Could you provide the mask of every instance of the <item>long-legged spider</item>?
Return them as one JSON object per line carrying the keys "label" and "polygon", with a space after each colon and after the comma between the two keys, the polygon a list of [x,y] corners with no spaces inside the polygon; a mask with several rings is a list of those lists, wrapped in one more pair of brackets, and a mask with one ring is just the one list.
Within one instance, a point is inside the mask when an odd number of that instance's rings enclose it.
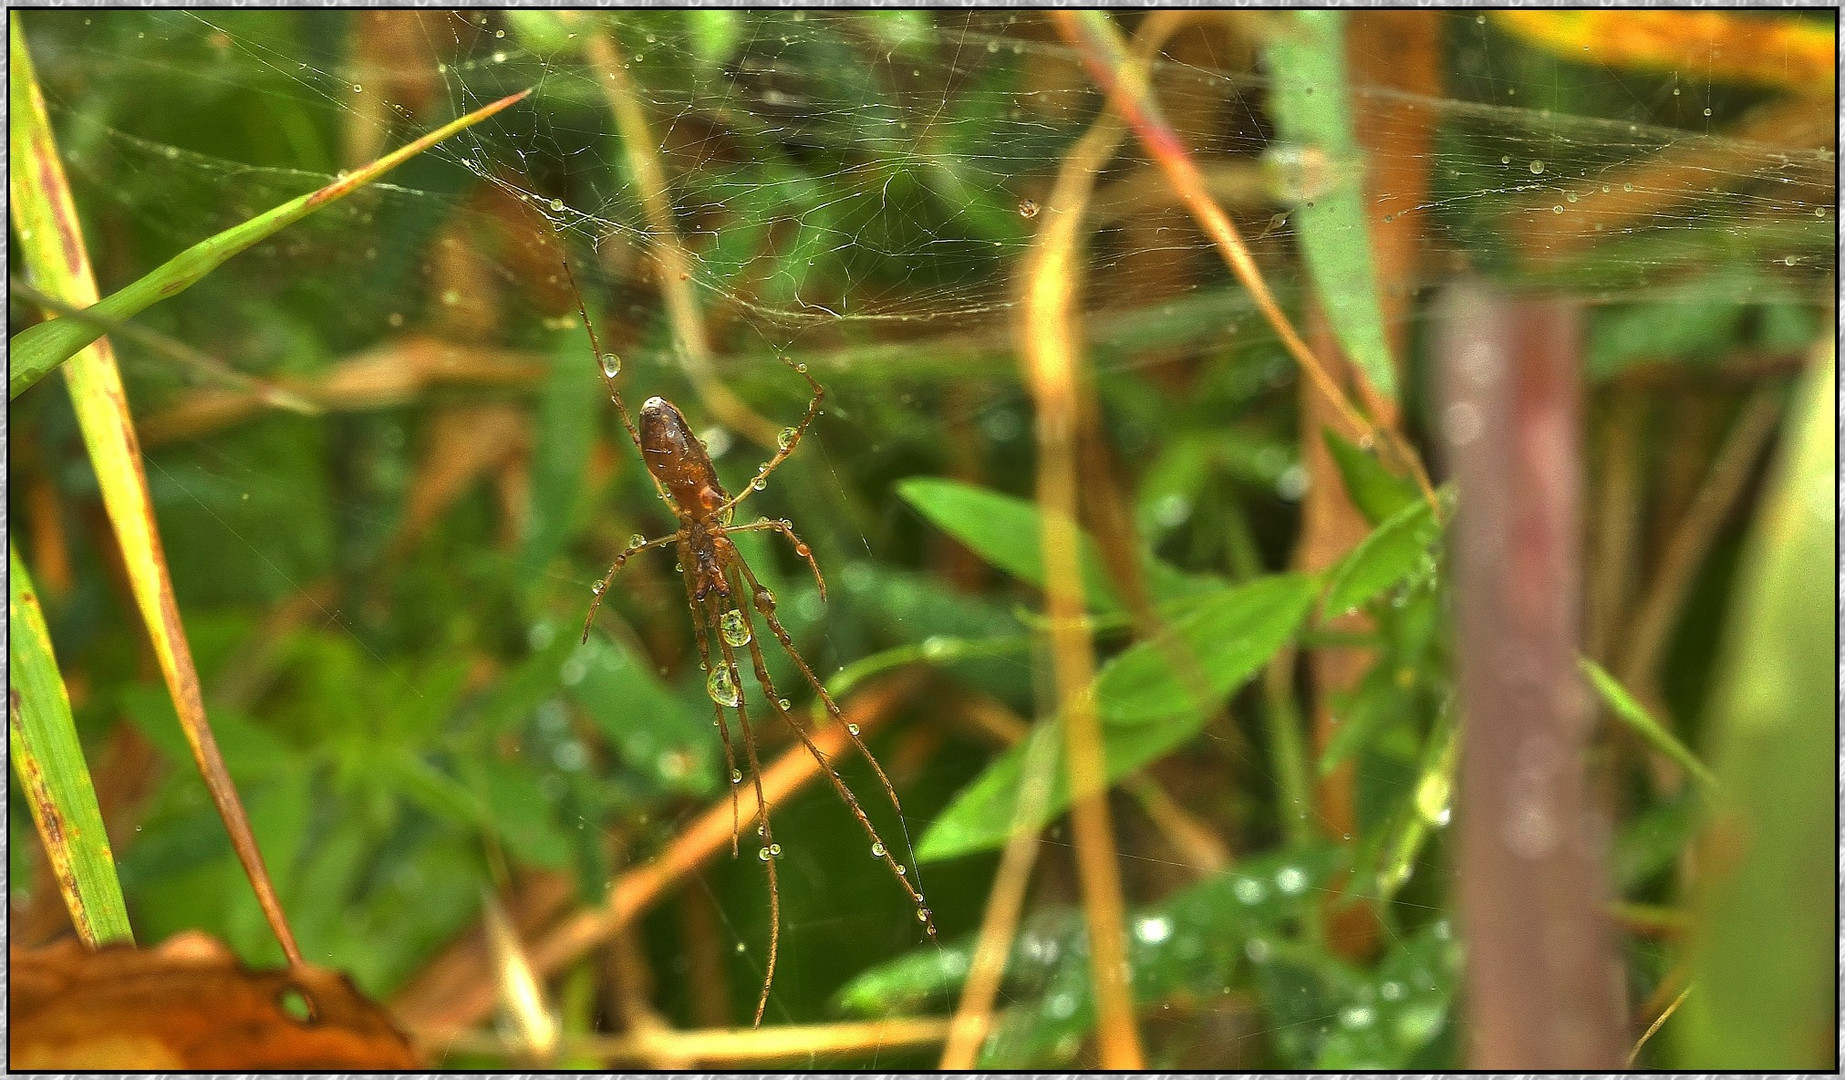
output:
{"label": "long-legged spider", "polygon": [[[781,847],[774,840],[755,739],[737,661],[738,650],[747,650],[754,674],[771,709],[794,731],[871,840],[873,856],[882,859],[916,906],[917,917],[932,938],[936,930],[924,896],[874,827],[860,803],[773,685],[755,628],[759,616],[836,722],[845,723],[838,707],[797,649],[776,614],[774,595],[761,584],[729,537],[737,533],[770,531],[782,534],[812,570],[822,601],[826,594],[825,580],[810,550],[786,520],[763,518],[749,524],[731,525],[734,508],[765,485],[766,478],[791,455],[821,409],[825,391],[802,365],[783,358],[808,384],[813,394],[801,423],[780,433],[777,452],[738,496],[726,494],[707,452],[675,406],[657,395],[644,401],[636,427],[615,385],[620,361],[601,349],[567,260],[564,267],[612,401],[655,486],[679,524],[675,533],[650,540],[637,534],[615,558],[606,575],[592,587],[593,598],[585,622],[582,640],[586,641],[603,596],[628,559],[643,551],[675,544],[699,649],[731,784],[733,811],[732,855],[738,850],[738,788],[745,777],[736,762],[725,709],[734,710],[759,808],[760,857],[767,869],[771,922],[768,957],[754,1022],[760,1024],[773,980],[779,937],[779,893],[775,863]],[[902,814],[894,788],[852,723],[846,725],[848,736],[875,773],[894,810]],[[713,664],[713,642],[719,655]]]}

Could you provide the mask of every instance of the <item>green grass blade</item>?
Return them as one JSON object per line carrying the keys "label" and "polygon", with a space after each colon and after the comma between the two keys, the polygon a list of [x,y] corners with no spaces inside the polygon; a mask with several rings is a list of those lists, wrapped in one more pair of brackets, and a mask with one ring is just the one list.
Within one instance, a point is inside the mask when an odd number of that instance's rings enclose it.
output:
{"label": "green grass blade", "polygon": [[[521,100],[532,91],[526,89],[459,118],[313,192],[300,196],[194,245],[136,281],[94,304],[89,310],[96,318],[84,321],[64,315],[30,327],[13,336],[9,364],[9,397],[14,397],[104,333],[96,321],[122,321],[191,286],[227,260],[296,221],[370,183],[409,158]],[[40,131],[17,114],[9,148],[17,172],[32,168],[55,150],[49,130]],[[55,245],[76,231],[55,221],[28,222],[28,213],[16,209],[22,246]],[[30,91],[30,66],[21,62],[26,48],[15,16],[11,32],[12,100],[20,103]],[[20,201],[22,183],[16,176],[11,196]]]}
{"label": "green grass blade", "polygon": [[1605,669],[1586,656],[1579,659],[1579,666],[1613,714],[1655,748],[1675,761],[1708,790],[1716,786],[1716,778],[1696,757],[1692,752],[1667,729]]}
{"label": "green grass blade", "polygon": [[1687,1003],[1678,1068],[1825,1072],[1836,1069],[1836,797],[1835,690],[1838,663],[1835,594],[1827,584],[1836,581],[1836,358],[1828,355],[1808,373],[1788,418],[1781,460],[1744,555],[1726,632],[1710,722],[1713,770],[1723,785],[1712,805],[1692,952],[1693,990]]}
{"label": "green grass blade", "polygon": [[1321,190],[1305,190],[1293,216],[1298,224],[1306,266],[1339,344],[1383,398],[1396,399],[1395,373],[1386,336],[1364,202],[1362,153],[1353,130],[1343,52],[1343,12],[1315,10],[1284,13],[1284,28],[1265,47],[1265,61],[1271,75],[1270,106],[1279,136],[1309,160],[1299,162],[1302,175]]}
{"label": "green grass blade", "polygon": [[15,549],[9,544],[9,660],[12,668],[9,692],[9,741],[13,766],[78,934],[90,946],[133,939],[110,846],[43,616],[30,578]]}

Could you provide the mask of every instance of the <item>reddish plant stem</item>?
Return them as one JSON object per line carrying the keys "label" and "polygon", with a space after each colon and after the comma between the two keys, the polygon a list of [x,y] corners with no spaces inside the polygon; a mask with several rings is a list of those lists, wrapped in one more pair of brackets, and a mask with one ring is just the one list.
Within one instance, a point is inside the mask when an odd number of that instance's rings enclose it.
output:
{"label": "reddish plant stem", "polygon": [[1444,400],[1442,422],[1462,505],[1453,529],[1460,697],[1464,711],[1457,806],[1459,900],[1467,948],[1465,982],[1470,1014],[1469,1065],[1487,1069],[1619,1069],[1625,1049],[1623,976],[1606,902],[1610,894],[1605,855],[1610,825],[1591,800],[1584,761],[1594,718],[1576,667],[1581,618],[1578,399],[1582,321],[1579,307],[1561,299],[1503,299],[1482,286],[1462,285],[1445,298],[1438,323],[1437,353]]}

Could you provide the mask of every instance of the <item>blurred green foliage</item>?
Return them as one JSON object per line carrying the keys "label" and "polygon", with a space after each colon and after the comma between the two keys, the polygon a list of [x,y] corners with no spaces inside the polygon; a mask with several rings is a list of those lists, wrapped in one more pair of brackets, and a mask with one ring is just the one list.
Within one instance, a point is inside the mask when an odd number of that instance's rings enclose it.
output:
{"label": "blurred green foliage", "polygon": [[[612,877],[667,846],[690,817],[727,796],[686,602],[669,552],[637,558],[610,592],[587,645],[577,641],[591,586],[633,533],[658,536],[674,522],[655,502],[599,382],[573,307],[557,302],[549,238],[536,218],[496,206],[507,194],[551,219],[584,283],[598,333],[621,357],[629,408],[658,393],[694,420],[733,492],[769,454],[706,424],[650,277],[638,191],[580,36],[583,27],[537,12],[432,13],[398,25],[411,49],[380,70],[352,11],[33,11],[23,15],[105,291],[347,165],[348,146],[441,120],[529,84],[529,100],[235,260],[140,321],[252,374],[322,382],[412,334],[489,349],[526,365],[520,380],[434,381],[382,404],[314,418],[273,412],[148,440],[146,472],[215,730],[306,956],[385,998],[403,987],[477,917],[482,887],[507,890],[536,870],[568,875],[576,901],[605,900]],[[774,358],[803,359],[828,389],[826,414],[745,512],[793,521],[829,579],[824,605],[804,566],[778,538],[738,538],[815,671],[842,691],[879,671],[919,664],[931,683],[872,741],[901,792],[903,823],[882,807],[869,769],[838,764],[889,840],[913,837],[942,944],[925,942],[904,898],[830,791],[811,790],[777,808],[784,930],[769,1021],[951,1008],[1004,840],[1023,753],[972,736],[948,715],[958,693],[987,695],[1051,734],[1044,711],[1032,410],[1014,369],[1008,320],[1020,258],[1036,229],[1020,202],[1043,197],[1064,151],[1103,106],[1030,12],[636,11],[592,16],[614,28],[655,130],[721,376],[753,408],[776,423],[793,422],[805,389]],[[1124,800],[1121,831],[1136,997],[1157,1068],[1444,1069],[1461,1063],[1446,826],[1458,712],[1452,703],[1444,533],[1414,489],[1367,450],[1328,437],[1332,470],[1310,474],[1294,369],[1201,237],[1100,207],[1084,303],[1098,429],[1141,544],[1137,559],[1167,633],[1139,640],[1096,540],[1085,549],[1085,589],[1101,650],[1097,687],[1111,777],[1148,768],[1235,852],[1233,868],[1200,877],[1172,857]],[[1697,73],[1644,77],[1531,55],[1458,15],[1444,22],[1448,80],[1428,162],[1432,189],[1424,239],[1426,281],[1468,269],[1597,300],[1585,364],[1592,446],[1607,441],[1599,394],[1632,391],[1639,369],[1664,368],[1661,415],[1641,433],[1651,551],[1682,513],[1685,482],[1659,463],[1703,460],[1695,431],[1670,421],[1694,399],[1712,426],[1735,408],[1736,358],[1803,350],[1820,331],[1833,266],[1827,207],[1793,203],[1830,178],[1829,159],[1759,149],[1697,191],[1552,268],[1522,261],[1520,216],[1536,201],[1586,191],[1702,127],[1670,92],[1682,80],[1724,123],[1761,99],[1695,83]],[[137,937],[146,943],[189,927],[222,936],[252,961],[281,959],[191,765],[119,583],[69,404],[53,382],[14,402],[8,510],[42,590],[47,543],[63,545],[69,585],[42,597],[90,759],[123,744],[155,755],[153,790],[116,857]],[[1070,861],[1055,821],[982,1065],[1018,1069],[1082,1064],[1094,1015]],[[1321,775],[1349,765],[1357,812],[1350,834],[1310,822],[1312,845],[1289,844],[1275,725],[1299,724],[1290,680],[1277,700],[1257,676],[1277,656],[1323,644],[1365,644],[1372,666],[1329,704],[1338,723],[1306,767]],[[1676,907],[1678,866],[1702,820],[1692,798],[1611,737],[1609,792],[1619,809],[1613,863],[1626,900]],[[1649,708],[1699,749],[1706,682],[1740,529],[1732,524],[1701,571]],[[1261,83],[1194,63],[1166,65],[1160,91],[1211,118],[1196,149],[1201,161],[1255,167],[1267,146]],[[710,890],[732,1022],[748,1016],[768,938],[762,867],[753,859],[715,861],[689,889]],[[1315,575],[1293,571],[1303,498],[1315,483],[1343,486],[1374,531],[1343,562]],[[659,1004],[690,1027],[701,1001],[687,936],[700,932],[670,899],[640,924]],[[1283,193],[1233,207],[1284,304],[1312,288],[1297,253],[1302,228]],[[120,342],[138,418],[173,423],[207,394],[156,355]],[[516,451],[468,473],[427,521],[408,508],[490,431],[477,409],[517,416]],[[1370,907],[1382,932],[1375,955],[1338,953],[1322,931],[1331,904]],[[1636,1000],[1653,993],[1681,952],[1677,943],[1630,943]],[[37,895],[29,821],[15,796],[12,819],[14,903]],[[1411,326],[1402,400],[1414,431],[1427,428],[1420,326]],[[771,671],[802,712],[809,698],[790,659],[770,648]],[[592,1027],[595,996],[573,991],[575,1031]],[[1370,617],[1361,635],[1324,625],[1349,608]],[[1102,188],[1147,167],[1131,146]]]}

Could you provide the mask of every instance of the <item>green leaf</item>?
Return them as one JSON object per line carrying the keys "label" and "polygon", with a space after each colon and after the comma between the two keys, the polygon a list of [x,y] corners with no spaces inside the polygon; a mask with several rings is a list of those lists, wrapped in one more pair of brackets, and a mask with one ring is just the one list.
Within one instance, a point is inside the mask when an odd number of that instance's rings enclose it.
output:
{"label": "green leaf", "polygon": [[487,757],[466,763],[474,788],[483,797],[491,826],[513,855],[530,865],[561,870],[571,862],[573,852],[570,841],[556,820],[549,800],[535,775],[523,764]]}
{"label": "green leaf", "polygon": [[[918,477],[898,483],[898,494],[930,521],[995,566],[1036,587],[1044,587],[1039,510],[1032,503],[964,483],[945,479]],[[1084,534],[1080,555],[1086,601],[1092,611],[1118,614],[1123,608],[1092,538]],[[1195,581],[1149,557],[1143,557],[1149,587],[1157,601],[1180,599],[1198,586]]]}
{"label": "green leaf", "polygon": [[[1102,667],[1093,686],[1103,736],[1106,776],[1111,783],[1195,737],[1212,706],[1258,671],[1295,633],[1311,606],[1318,582],[1309,575],[1281,574],[1209,593],[1171,626],[1172,641],[1138,642]],[[1026,748],[1023,744],[1004,753],[937,818],[917,847],[919,860],[938,860],[1000,846],[1010,831]],[[1062,730],[1055,722],[1036,726],[1032,738],[1057,738],[1059,763],[1042,820],[1029,824],[1041,826],[1069,807],[1069,795],[1062,760]],[[1190,675],[1174,668],[1174,661],[1187,653],[1197,661]]]}
{"label": "green leaf", "polygon": [[1360,449],[1328,428],[1323,430],[1322,435],[1352,502],[1374,527],[1419,498],[1413,483],[1386,470],[1373,454]]}
{"label": "green leaf", "polygon": [[1442,532],[1427,502],[1418,500],[1403,507],[1373,530],[1334,570],[1321,610],[1323,618],[1331,618],[1355,610],[1384,591],[1427,567],[1432,548]]}
{"label": "green leaf", "polygon": [[1459,950],[1445,917],[1396,942],[1373,972],[1359,971],[1318,945],[1275,942],[1252,958],[1272,1042],[1286,1068],[1323,1071],[1402,1070],[1446,1028],[1459,971]]}
{"label": "green leaf", "polygon": [[9,743],[13,769],[20,782],[19,793],[30,810],[73,922],[83,942],[92,946],[133,939],[111,850],[48,631],[30,578],[15,548],[9,543]]}
{"label": "green leaf", "polygon": [[708,699],[696,706],[657,681],[647,660],[632,655],[624,644],[594,636],[565,663],[564,680],[567,696],[584,709],[625,763],[671,791],[702,796],[719,786],[717,746]]}
{"label": "green leaf", "polygon": [[1710,757],[1722,787],[1713,801],[1712,836],[1724,839],[1725,854],[1700,877],[1697,929],[1691,945],[1694,992],[1687,1001],[1681,1067],[1819,1072],[1836,1068],[1835,917],[1837,899],[1836,724],[1837,631],[1835,601],[1837,518],[1836,356],[1829,351],[1806,375],[1787,418],[1781,460],[1741,561],[1712,699]]}
{"label": "green leaf", "polygon": [[730,61],[745,32],[742,13],[736,10],[720,8],[695,8],[684,12],[693,58],[700,66],[713,73],[720,71]]}
{"label": "green leaf", "polygon": [[1395,373],[1384,324],[1364,202],[1362,153],[1354,133],[1344,61],[1343,12],[1315,10],[1291,12],[1276,16],[1285,23],[1264,48],[1264,64],[1271,75],[1269,105],[1280,139],[1294,145],[1293,153],[1320,159],[1318,165],[1299,162],[1308,181],[1294,214],[1308,271],[1339,345],[1383,398],[1393,400],[1397,397]]}
{"label": "green leaf", "polygon": [[1613,714],[1655,748],[1674,760],[1708,790],[1716,785],[1716,779],[1701,762],[1605,669],[1587,657],[1579,657],[1579,666]]}
{"label": "green leaf", "polygon": [[[122,321],[190,287],[227,260],[313,212],[361,188],[420,152],[521,100],[531,92],[527,89],[478,109],[313,192],[302,195],[238,225],[202,240],[136,281],[85,309],[104,320]],[[105,333],[93,321],[62,317],[33,325],[12,337],[9,364],[9,397],[14,397]],[[30,243],[55,246],[58,234],[52,228],[24,230]],[[20,163],[35,160],[22,136],[15,135],[13,158]],[[25,49],[15,21],[13,32],[14,72],[20,71],[17,58]],[[26,96],[15,80],[15,101]]]}
{"label": "green leaf", "polygon": [[550,367],[540,396],[537,435],[531,461],[531,507],[520,557],[527,579],[537,588],[547,564],[562,548],[578,521],[585,502],[584,475],[598,418],[606,405],[606,396],[601,391],[588,336],[580,331],[560,339],[550,358]]}

